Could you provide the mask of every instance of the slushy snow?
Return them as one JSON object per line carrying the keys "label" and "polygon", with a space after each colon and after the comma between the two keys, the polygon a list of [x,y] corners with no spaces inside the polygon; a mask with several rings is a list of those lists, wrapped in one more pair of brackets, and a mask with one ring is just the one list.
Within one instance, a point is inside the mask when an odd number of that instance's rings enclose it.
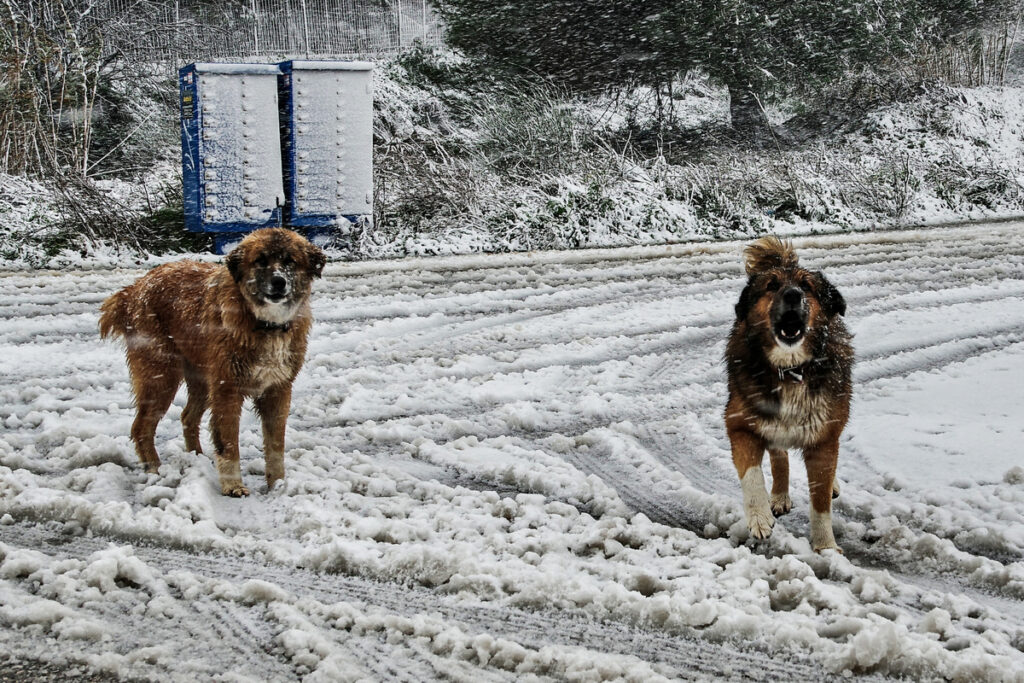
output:
{"label": "slushy snow", "polygon": [[182,450],[183,389],[158,429],[159,475],[141,471],[128,436],[134,410],[121,348],[97,338],[99,302],[142,270],[0,273],[0,423],[0,647],[8,656],[122,677],[168,680],[410,679],[509,680],[821,679],[825,674],[1024,681],[1024,235],[1019,223],[889,233],[808,237],[795,241],[804,265],[825,271],[845,295],[858,358],[852,419],[843,437],[833,518],[843,556],[809,549],[806,478],[798,454],[792,454],[794,512],[780,519],[767,542],[747,538],[740,491],[721,421],[726,394],[721,356],[742,281],[741,242],[330,265],[314,289],[314,325],[306,364],[296,383],[286,446],[287,479],[271,493],[264,486],[259,422],[247,408],[241,430],[243,477],[254,493],[244,500],[221,497],[211,459]]}

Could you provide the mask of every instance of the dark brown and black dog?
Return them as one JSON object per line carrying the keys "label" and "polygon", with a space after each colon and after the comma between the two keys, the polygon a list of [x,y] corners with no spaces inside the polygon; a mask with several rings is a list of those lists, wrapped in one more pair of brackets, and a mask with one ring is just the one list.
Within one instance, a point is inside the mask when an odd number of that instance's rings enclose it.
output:
{"label": "dark brown and black dog", "polygon": [[[748,281],[735,308],[736,318],[726,349],[729,398],[724,418],[734,461],[741,483],[748,529],[754,538],[767,538],[771,534],[775,516],[790,512],[788,448],[802,449],[810,488],[810,531],[813,550],[837,549],[831,522],[831,499],[839,494],[835,479],[840,435],[848,420],[851,394],[851,374],[854,356],[849,334],[841,318],[847,309],[844,299],[822,273],[802,269],[791,244],[769,236],[749,245],[744,253]],[[766,448],[770,454],[773,483],[770,499],[767,493],[761,465]]]}
{"label": "dark brown and black dog", "polygon": [[284,438],[293,382],[304,361],[312,316],[309,302],[312,280],[320,276],[326,260],[322,251],[296,233],[282,229],[263,229],[250,234],[227,256],[224,265],[186,261],[161,265],[104,301],[99,324],[101,337],[123,336],[138,411],[131,432],[139,458],[149,472],[156,472],[160,462],[154,443],[157,423],[168,409],[183,379],[189,395],[182,417],[186,449],[202,453],[199,436],[202,414],[210,407],[212,438],[222,494],[234,496],[249,495],[242,482],[239,461],[239,424],[243,400],[252,398],[262,421],[268,487],[284,477]]}

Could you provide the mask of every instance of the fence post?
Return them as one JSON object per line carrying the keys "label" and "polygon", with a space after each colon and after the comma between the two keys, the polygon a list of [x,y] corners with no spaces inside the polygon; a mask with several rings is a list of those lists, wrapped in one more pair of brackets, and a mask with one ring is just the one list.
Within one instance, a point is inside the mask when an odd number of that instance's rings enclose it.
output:
{"label": "fence post", "polygon": [[[182,31],[180,13],[179,0],[175,0],[174,5],[174,29],[175,33],[180,34]],[[173,41],[175,48],[175,65],[179,64],[182,60],[182,56],[177,49],[180,44],[180,40]]]}
{"label": "fence post", "polygon": [[427,14],[427,5],[426,0],[422,0],[422,39],[425,47],[427,43],[428,37]]}
{"label": "fence post", "polygon": [[301,0],[303,22],[304,42],[304,48],[305,56],[307,60],[310,58],[309,42],[309,34],[307,10],[306,0]]}
{"label": "fence post", "polygon": [[253,24],[254,46],[254,53],[258,55],[260,53],[258,28],[259,24],[259,16],[256,4],[256,0],[251,0],[251,4],[253,15]]}
{"label": "fence post", "polygon": [[402,5],[401,0],[396,0],[397,28],[397,48],[402,48],[402,43],[403,22],[402,13]]}

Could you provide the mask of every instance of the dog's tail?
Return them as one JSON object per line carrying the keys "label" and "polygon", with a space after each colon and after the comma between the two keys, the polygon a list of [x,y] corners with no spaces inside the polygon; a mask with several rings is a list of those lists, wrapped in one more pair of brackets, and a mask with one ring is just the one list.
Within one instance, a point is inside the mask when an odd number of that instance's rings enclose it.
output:
{"label": "dog's tail", "polygon": [[746,274],[751,275],[776,268],[790,269],[798,267],[798,258],[790,240],[782,240],[774,236],[769,236],[760,239],[747,246],[744,252]]}
{"label": "dog's tail", "polygon": [[99,320],[99,330],[101,338],[106,338],[119,335],[123,337],[127,336],[129,325],[129,316],[128,305],[130,296],[126,289],[122,289],[109,297],[103,302],[100,309],[101,313]]}

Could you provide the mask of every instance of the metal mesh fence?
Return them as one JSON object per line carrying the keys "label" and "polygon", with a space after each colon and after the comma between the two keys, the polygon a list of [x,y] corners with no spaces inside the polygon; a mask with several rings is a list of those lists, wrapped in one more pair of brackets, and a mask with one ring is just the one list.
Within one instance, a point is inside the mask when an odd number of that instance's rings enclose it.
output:
{"label": "metal mesh fence", "polygon": [[108,46],[136,59],[182,63],[186,61],[294,57],[318,57],[389,54],[420,41],[427,46],[438,46],[443,39],[440,19],[426,0],[173,0],[93,0],[84,18],[98,28],[109,42]]}

